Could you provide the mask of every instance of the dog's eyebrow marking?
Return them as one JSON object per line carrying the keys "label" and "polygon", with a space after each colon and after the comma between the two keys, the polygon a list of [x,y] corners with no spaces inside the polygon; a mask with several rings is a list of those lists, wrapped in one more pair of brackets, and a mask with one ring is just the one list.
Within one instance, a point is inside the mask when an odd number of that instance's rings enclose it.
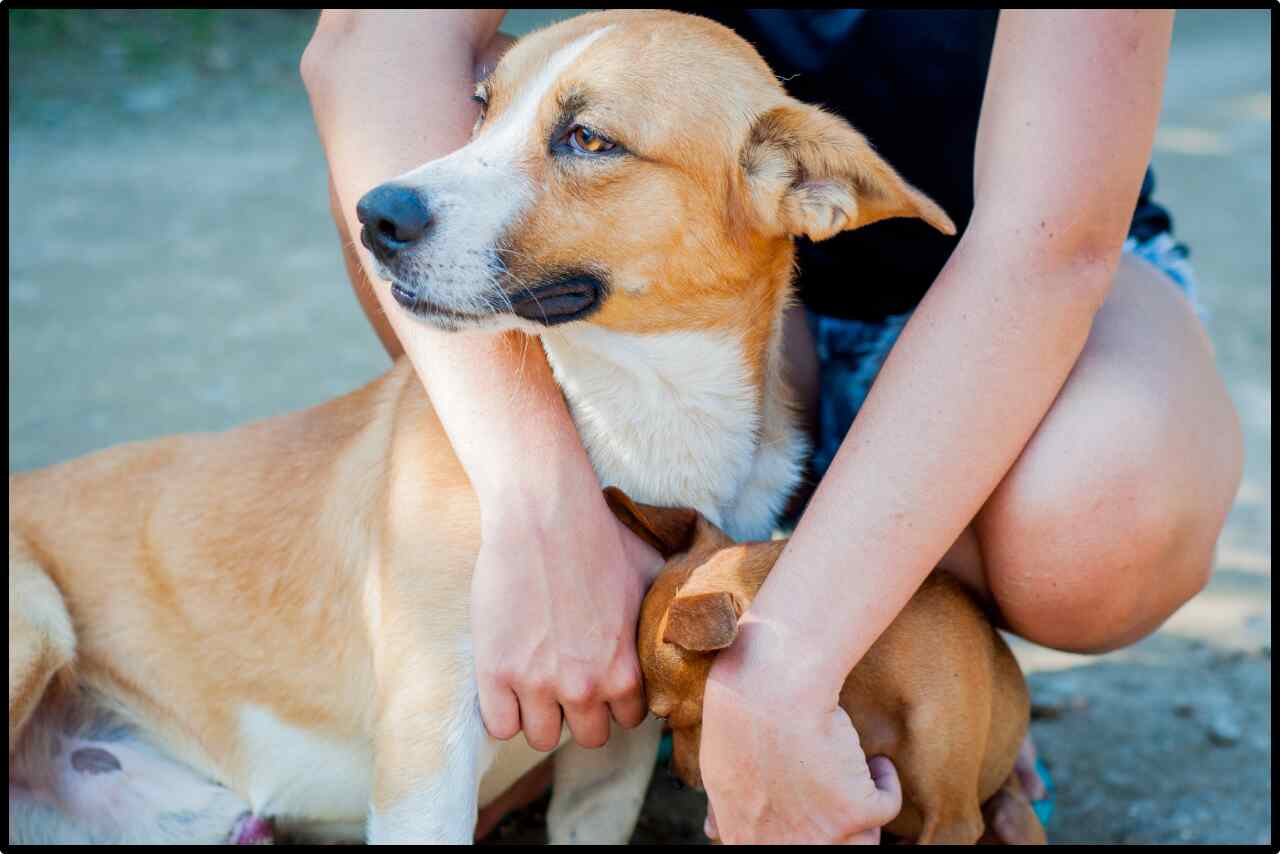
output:
{"label": "dog's eyebrow marking", "polygon": [[566,70],[597,40],[615,26],[611,24],[581,37],[553,53],[534,79],[517,96],[511,107],[504,112],[486,136],[498,149],[514,149],[522,135],[532,128],[536,120],[538,109],[548,93]]}
{"label": "dog's eyebrow marking", "polygon": [[574,122],[579,114],[586,110],[590,103],[589,97],[585,91],[576,87],[560,95],[557,104],[557,116],[552,127],[551,137],[552,142],[562,136]]}
{"label": "dog's eyebrow marking", "polygon": [[589,106],[589,97],[585,92],[579,89],[574,89],[562,95],[559,101],[560,118],[565,119],[584,111]]}

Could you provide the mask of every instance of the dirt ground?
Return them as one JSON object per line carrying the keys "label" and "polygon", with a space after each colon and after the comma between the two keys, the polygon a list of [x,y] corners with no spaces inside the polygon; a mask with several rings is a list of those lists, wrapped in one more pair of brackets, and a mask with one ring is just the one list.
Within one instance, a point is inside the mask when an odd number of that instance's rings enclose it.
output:
{"label": "dirt ground", "polygon": [[[191,430],[215,430],[317,403],[368,381],[388,365],[346,282],[327,205],[324,163],[296,67],[315,13],[9,13],[9,471],[30,469],[123,441]],[[1035,707],[1034,736],[1057,784],[1057,809],[1048,829],[1054,842],[1270,842],[1271,838],[1271,279],[1271,28],[1268,12],[1181,13],[1176,26],[1163,115],[1154,158],[1161,200],[1175,213],[1177,234],[1190,244],[1211,318],[1208,327],[1246,432],[1246,476],[1221,543],[1213,582],[1154,636],[1128,649],[1100,657],[1066,655],[1020,643],[1016,651],[1030,679]],[[702,841],[703,796],[675,789],[660,770],[636,835],[637,842]],[[495,841],[534,840],[542,831],[538,805],[506,821]],[[518,12],[504,26],[517,35],[562,13]]]}

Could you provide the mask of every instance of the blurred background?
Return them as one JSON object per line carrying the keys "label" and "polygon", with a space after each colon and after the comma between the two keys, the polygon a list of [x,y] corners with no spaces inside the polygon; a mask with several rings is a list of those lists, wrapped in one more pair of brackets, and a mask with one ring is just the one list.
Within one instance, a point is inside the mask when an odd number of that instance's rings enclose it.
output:
{"label": "blurred background", "polygon": [[[326,169],[297,67],[318,13],[297,10],[269,12],[134,12],[9,11],[9,470],[44,466],[120,442],[185,431],[216,430],[315,404],[360,386],[390,366],[347,284],[328,207]],[[1016,650],[1032,684],[1035,737],[1057,785],[1057,809],[1048,827],[1052,841],[1135,842],[1271,842],[1270,608],[1271,524],[1271,20],[1268,12],[1186,12],[1178,14],[1154,162],[1159,181],[1156,198],[1173,212],[1177,237],[1190,245],[1219,361],[1245,428],[1246,472],[1209,587],[1149,640],[1100,658],[1066,655],[1018,643]],[[703,797],[675,790],[659,771],[636,840],[702,841]],[[499,842],[540,838],[542,803],[504,822],[494,836]],[[575,13],[570,9],[510,12],[502,28],[515,35]]]}

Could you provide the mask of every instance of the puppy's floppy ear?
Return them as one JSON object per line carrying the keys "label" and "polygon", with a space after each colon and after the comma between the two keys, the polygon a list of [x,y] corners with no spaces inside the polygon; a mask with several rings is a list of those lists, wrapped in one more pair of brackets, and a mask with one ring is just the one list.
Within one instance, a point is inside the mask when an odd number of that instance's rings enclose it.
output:
{"label": "puppy's floppy ear", "polygon": [[658,551],[665,559],[690,549],[699,518],[697,511],[686,508],[662,508],[633,502],[624,492],[616,487],[609,486],[604,491],[606,502],[617,518],[634,533]]}
{"label": "puppy's floppy ear", "polygon": [[738,621],[743,610],[737,597],[728,590],[675,596],[670,603],[663,640],[690,651],[707,652],[722,649],[729,646],[736,637],[738,630]]}
{"label": "puppy's floppy ear", "polygon": [[840,232],[892,217],[916,217],[949,236],[957,233],[954,224],[937,204],[902,179],[847,122],[814,106],[793,101],[762,114],[756,120],[739,158],[746,175],[749,204],[767,232],[803,236],[819,242]]}

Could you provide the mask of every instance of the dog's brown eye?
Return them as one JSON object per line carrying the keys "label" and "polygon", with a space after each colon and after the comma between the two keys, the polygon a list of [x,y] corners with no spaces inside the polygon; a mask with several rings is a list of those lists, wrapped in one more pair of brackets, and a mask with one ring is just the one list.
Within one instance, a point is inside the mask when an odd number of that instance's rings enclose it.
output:
{"label": "dog's brown eye", "polygon": [[487,118],[488,104],[487,93],[482,90],[477,90],[477,92],[471,96],[471,100],[479,105],[480,109],[472,128],[472,136],[476,134]]}
{"label": "dog's brown eye", "polygon": [[480,83],[472,95],[471,100],[479,105],[480,109],[479,119],[483,120],[487,113],[489,104],[489,91],[485,83]]}
{"label": "dog's brown eye", "polygon": [[571,146],[576,150],[583,153],[594,154],[606,152],[616,147],[616,144],[603,136],[579,124],[571,130],[569,138]]}

